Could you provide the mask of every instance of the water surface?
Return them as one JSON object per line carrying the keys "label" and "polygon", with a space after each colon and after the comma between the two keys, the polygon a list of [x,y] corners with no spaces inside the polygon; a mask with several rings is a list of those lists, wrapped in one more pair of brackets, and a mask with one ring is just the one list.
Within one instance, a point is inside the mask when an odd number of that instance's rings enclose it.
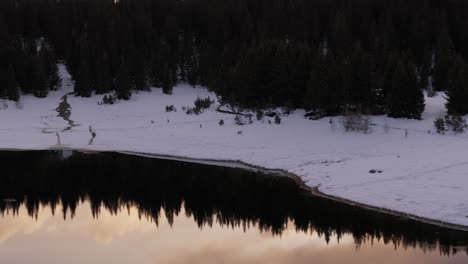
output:
{"label": "water surface", "polygon": [[0,263],[253,263],[468,263],[468,233],[451,230],[374,212],[312,196],[289,178],[262,174],[236,169],[146,158],[112,153],[92,154],[56,151],[52,152],[0,152],[2,171],[0,175]]}

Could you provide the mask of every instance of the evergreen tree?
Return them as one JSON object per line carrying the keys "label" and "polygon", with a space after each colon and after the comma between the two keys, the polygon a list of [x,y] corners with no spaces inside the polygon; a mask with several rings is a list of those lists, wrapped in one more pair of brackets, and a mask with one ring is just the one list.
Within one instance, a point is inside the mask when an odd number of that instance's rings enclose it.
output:
{"label": "evergreen tree", "polygon": [[[7,86],[1,85],[0,85],[0,99],[8,97],[7,96]],[[8,78],[4,71],[0,70],[0,84],[6,82],[7,82]]]}
{"label": "evergreen tree", "polygon": [[174,85],[175,81],[174,79],[174,75],[171,70],[170,66],[166,63],[163,67],[163,72],[162,89],[164,94],[172,94],[172,92]]}
{"label": "evergreen tree", "polygon": [[97,62],[96,69],[96,77],[95,84],[96,92],[97,94],[101,94],[106,93],[112,90],[112,76],[110,70],[110,69],[106,55],[102,55]]}
{"label": "evergreen tree", "polygon": [[309,80],[305,102],[306,108],[321,112],[327,115],[334,115],[343,113],[344,99],[344,83],[343,72],[340,71],[340,65],[334,57],[333,55],[329,54],[328,55],[319,59],[318,63],[313,69]]}
{"label": "evergreen tree", "polygon": [[458,115],[464,115],[468,114],[468,64],[462,58],[457,58],[455,62],[454,68],[450,76],[449,88],[447,92],[447,101],[446,105],[448,113]]}
{"label": "evergreen tree", "polygon": [[442,23],[439,27],[439,30],[437,40],[437,44],[435,56],[435,64],[433,77],[434,81],[434,86],[435,90],[440,91],[444,91],[448,89],[449,79],[450,70],[454,56],[453,51],[453,44],[445,18],[442,18]]}
{"label": "evergreen tree", "polygon": [[136,90],[143,91],[147,91],[150,89],[149,86],[149,69],[148,64],[145,59],[141,58],[140,58],[136,63],[133,69],[134,73],[133,76],[133,86],[134,86]]}
{"label": "evergreen tree", "polygon": [[421,115],[424,110],[424,95],[422,90],[418,83],[415,66],[408,58],[405,54],[398,62],[394,71],[392,81],[391,90],[388,95],[388,116],[391,117],[400,118],[421,119]]}
{"label": "evergreen tree", "polygon": [[52,62],[54,63],[49,64],[47,68],[48,82],[48,86],[50,90],[57,90],[62,84],[62,80],[59,74],[58,66],[56,62]]}
{"label": "evergreen tree", "polygon": [[129,100],[131,96],[132,85],[131,84],[129,73],[127,66],[124,60],[123,59],[119,69],[116,81],[116,94],[118,99],[127,100]]}
{"label": "evergreen tree", "polygon": [[42,41],[41,46],[40,54],[43,58],[45,65],[48,78],[48,88],[51,90],[57,90],[61,85],[61,81],[62,81],[59,75],[56,55],[49,43]]}
{"label": "evergreen tree", "polygon": [[354,51],[350,63],[350,79],[348,93],[348,102],[359,109],[365,113],[370,113],[371,111],[372,91],[371,64],[369,56],[365,53],[358,44],[354,49]]}
{"label": "evergreen tree", "polygon": [[18,84],[16,80],[14,69],[12,65],[9,65],[8,67],[7,78],[7,86],[6,84],[7,90],[7,96],[9,100],[16,101],[16,102],[19,101],[20,97],[20,92]]}
{"label": "evergreen tree", "polygon": [[78,72],[75,78],[75,82],[74,89],[75,95],[83,97],[90,97],[92,93],[91,85],[91,81],[90,77],[89,68],[85,61],[82,61],[78,69]]}
{"label": "evergreen tree", "polygon": [[30,82],[33,88],[33,92],[35,97],[43,98],[47,97],[48,93],[47,72],[46,74],[45,64],[43,60],[40,56],[34,56],[32,60],[31,71],[29,77],[31,81]]}

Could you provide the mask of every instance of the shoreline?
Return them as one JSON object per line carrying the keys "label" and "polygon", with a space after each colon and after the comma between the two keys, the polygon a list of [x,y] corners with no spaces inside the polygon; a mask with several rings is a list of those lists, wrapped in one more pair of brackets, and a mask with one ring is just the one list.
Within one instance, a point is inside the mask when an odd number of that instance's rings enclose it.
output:
{"label": "shoreline", "polygon": [[381,207],[374,206],[327,194],[319,190],[319,187],[310,187],[297,175],[282,169],[272,169],[263,167],[237,160],[201,159],[197,158],[176,156],[132,151],[114,150],[104,150],[81,148],[70,148],[62,146],[55,146],[47,149],[32,149],[10,148],[0,148],[0,151],[37,151],[64,150],[77,151],[85,153],[117,153],[136,156],[166,160],[170,160],[200,164],[212,166],[235,168],[290,178],[294,180],[299,186],[301,188],[307,191],[312,195],[331,200],[337,202],[384,214],[400,217],[432,225],[457,231],[468,231],[468,226],[456,224],[439,220],[432,219]]}
{"label": "shoreline", "polygon": [[338,197],[321,192],[317,187],[311,187],[305,184],[299,176],[281,169],[271,169],[243,162],[242,161],[228,160],[199,159],[187,157],[178,157],[166,155],[121,151],[103,151],[106,152],[115,152],[130,155],[149,157],[161,159],[182,161],[187,162],[210,165],[221,166],[228,163],[233,165],[229,167],[236,168],[245,169],[246,167],[250,170],[280,176],[288,177],[294,180],[302,188],[307,190],[312,195],[353,206],[356,206],[360,208],[377,212],[405,218],[445,228],[461,231],[468,231],[468,226],[460,225],[433,219],[418,216],[385,208],[369,205]]}

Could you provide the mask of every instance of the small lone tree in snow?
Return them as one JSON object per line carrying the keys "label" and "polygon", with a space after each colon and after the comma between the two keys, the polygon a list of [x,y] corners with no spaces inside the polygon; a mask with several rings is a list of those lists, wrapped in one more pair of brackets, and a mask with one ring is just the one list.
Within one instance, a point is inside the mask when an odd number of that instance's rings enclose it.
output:
{"label": "small lone tree in snow", "polygon": [[436,132],[439,134],[445,134],[446,130],[447,132],[446,127],[445,120],[443,118],[439,117],[437,118],[436,118],[434,122],[434,126],[436,127]]}
{"label": "small lone tree in snow", "polygon": [[176,112],[177,110],[174,105],[167,105],[165,108],[166,112]]}
{"label": "small lone tree in snow", "polygon": [[281,117],[278,115],[276,115],[274,120],[275,124],[279,124],[277,125],[281,124]]}
{"label": "small lone tree in snow", "polygon": [[264,115],[263,111],[259,109],[259,110],[256,111],[256,117],[258,121],[261,121],[263,119]]}

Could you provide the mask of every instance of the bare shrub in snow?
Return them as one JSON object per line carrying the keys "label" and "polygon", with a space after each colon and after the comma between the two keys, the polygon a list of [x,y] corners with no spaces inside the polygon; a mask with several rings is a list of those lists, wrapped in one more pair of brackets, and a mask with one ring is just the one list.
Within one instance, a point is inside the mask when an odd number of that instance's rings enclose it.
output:
{"label": "bare shrub in snow", "polygon": [[369,117],[366,117],[358,113],[346,113],[343,117],[342,123],[345,130],[347,132],[351,131],[356,132],[362,132],[366,134],[371,132],[371,121]]}
{"label": "bare shrub in snow", "polygon": [[17,101],[15,104],[17,109],[18,109],[22,110],[24,107],[23,103],[21,101]]}
{"label": "bare shrub in snow", "polygon": [[281,124],[281,117],[278,115],[276,115],[274,120],[275,124]]}
{"label": "bare shrub in snow", "polygon": [[462,116],[458,115],[446,115],[445,118],[445,122],[448,127],[451,127],[452,131],[456,134],[464,133],[465,132],[465,128],[467,128],[468,126],[465,119]]}
{"label": "bare shrub in snow", "polygon": [[0,105],[0,110],[4,110],[8,109],[8,105],[7,102],[3,101],[2,102]]}
{"label": "bare shrub in snow", "polygon": [[196,107],[187,107],[184,109],[186,109],[185,111],[187,115],[194,115],[192,114],[198,115],[202,112],[201,109],[200,109]]}
{"label": "bare shrub in snow", "polygon": [[283,107],[282,110],[282,114],[286,116],[287,116],[294,112],[294,109],[290,107]]}
{"label": "bare shrub in snow", "polygon": [[258,109],[256,112],[256,117],[258,121],[261,121],[262,120],[264,116],[264,112],[262,110]]}
{"label": "bare shrub in snow", "polygon": [[177,110],[174,105],[167,105],[165,108],[166,112],[176,112]]}
{"label": "bare shrub in snow", "polygon": [[111,105],[115,103],[117,99],[114,95],[105,95],[102,100],[102,104],[109,105]]}
{"label": "bare shrub in snow", "polygon": [[204,98],[197,97],[197,98],[194,102],[195,108],[197,108],[201,110],[209,109],[214,102],[210,97]]}
{"label": "bare shrub in snow", "polygon": [[445,134],[446,130],[447,132],[446,124],[444,119],[440,117],[439,117],[434,120],[434,125],[436,128],[436,130],[438,134]]}
{"label": "bare shrub in snow", "polygon": [[444,134],[448,131],[451,130],[456,134],[460,134],[465,132],[465,130],[468,126],[465,119],[462,116],[458,115],[445,115],[445,117],[444,118],[440,117],[436,118],[434,122],[434,125],[438,134]]}
{"label": "bare shrub in snow", "polygon": [[[204,98],[197,97],[197,98],[194,102],[194,107],[185,107],[185,109],[186,114],[190,115],[194,114],[197,115],[201,114],[204,110],[208,109],[214,102],[210,97]],[[182,108],[183,110],[184,108],[184,107]]]}
{"label": "bare shrub in snow", "polygon": [[236,115],[236,117],[234,119],[235,124],[238,125],[245,125],[246,123],[246,121],[244,117],[240,115]]}

